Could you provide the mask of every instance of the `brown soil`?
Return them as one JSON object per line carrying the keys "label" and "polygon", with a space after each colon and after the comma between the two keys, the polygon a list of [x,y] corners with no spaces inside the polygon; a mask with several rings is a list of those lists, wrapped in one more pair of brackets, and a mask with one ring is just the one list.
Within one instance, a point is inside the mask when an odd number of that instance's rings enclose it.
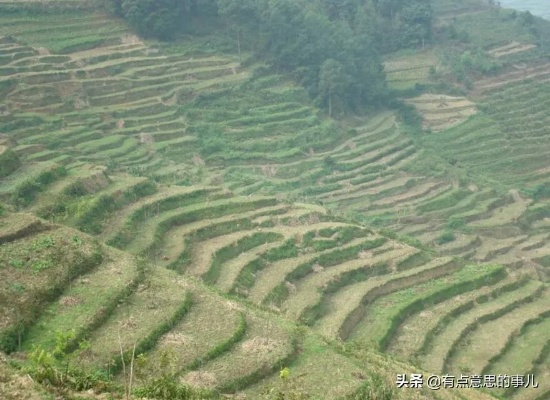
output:
{"label": "brown soil", "polygon": [[177,345],[193,343],[195,341],[194,340],[191,336],[180,333],[172,332],[170,332],[162,338],[161,343],[162,344],[172,344]]}
{"label": "brown soil", "polygon": [[77,305],[81,303],[81,301],[79,298],[72,296],[64,296],[59,300],[59,304],[63,306],[69,307]]}
{"label": "brown soil", "polygon": [[207,388],[212,388],[216,386],[218,382],[216,377],[214,374],[202,371],[193,371],[188,374],[182,379],[183,383],[189,384],[189,385],[198,387]]}
{"label": "brown soil", "polygon": [[256,337],[242,343],[241,347],[246,353],[250,353],[261,354],[270,353],[274,352],[282,346],[285,345],[279,341],[268,338],[260,337]]}

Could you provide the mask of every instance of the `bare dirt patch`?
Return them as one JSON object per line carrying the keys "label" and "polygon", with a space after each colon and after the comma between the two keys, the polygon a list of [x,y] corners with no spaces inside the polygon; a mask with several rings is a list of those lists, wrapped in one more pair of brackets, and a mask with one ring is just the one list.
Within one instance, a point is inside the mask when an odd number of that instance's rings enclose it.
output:
{"label": "bare dirt patch", "polygon": [[273,339],[262,337],[256,337],[242,343],[242,348],[246,353],[263,354],[274,352],[284,345],[284,344],[279,341]]}
{"label": "bare dirt patch", "polygon": [[514,41],[506,45],[498,47],[487,52],[489,55],[495,58],[499,58],[504,56],[518,53],[527,51],[537,47],[535,44],[524,44]]}
{"label": "bare dirt patch", "polygon": [[161,344],[166,345],[174,345],[189,344],[195,342],[195,341],[191,336],[183,334],[184,333],[174,332],[170,332],[170,333],[164,336],[161,341]]}
{"label": "bare dirt patch", "polygon": [[8,365],[8,361],[4,355],[0,353],[0,398],[7,400],[23,399],[30,400],[40,400],[44,398],[41,391],[29,376],[22,376],[20,375]]}
{"label": "bare dirt patch", "polygon": [[81,304],[81,299],[78,298],[74,296],[64,296],[59,300],[59,304],[63,306],[68,307],[74,306],[80,304]]}
{"label": "bare dirt patch", "polygon": [[50,51],[47,48],[43,47],[37,47],[39,48],[35,48],[35,49],[39,55],[44,56],[50,55]]}
{"label": "bare dirt patch", "polygon": [[128,45],[134,44],[145,45],[143,41],[136,35],[130,34],[126,34],[128,35],[125,35],[120,38],[121,44]]}
{"label": "bare dirt patch", "polygon": [[201,371],[192,371],[186,375],[184,379],[182,379],[183,382],[192,386],[206,388],[212,388],[216,386],[218,382],[216,376],[212,373]]}
{"label": "bare dirt patch", "polygon": [[1,134],[0,135],[0,145],[2,145],[6,147],[13,147],[17,145],[17,142],[12,138],[7,135]]}

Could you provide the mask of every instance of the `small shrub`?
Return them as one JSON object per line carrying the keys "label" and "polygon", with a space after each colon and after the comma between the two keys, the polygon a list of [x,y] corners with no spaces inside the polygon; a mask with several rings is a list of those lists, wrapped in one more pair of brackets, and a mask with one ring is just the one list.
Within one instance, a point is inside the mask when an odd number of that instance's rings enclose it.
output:
{"label": "small shrub", "polygon": [[465,225],[465,221],[459,218],[453,216],[451,217],[450,217],[447,224],[447,228],[450,229],[459,229],[464,227]]}
{"label": "small shrub", "polygon": [[437,238],[436,242],[438,245],[442,245],[453,241],[456,239],[455,235],[451,232],[449,231],[444,232],[441,236]]}
{"label": "small shrub", "polygon": [[16,153],[9,149],[0,154],[0,178],[6,177],[18,168],[20,167],[21,163]]}

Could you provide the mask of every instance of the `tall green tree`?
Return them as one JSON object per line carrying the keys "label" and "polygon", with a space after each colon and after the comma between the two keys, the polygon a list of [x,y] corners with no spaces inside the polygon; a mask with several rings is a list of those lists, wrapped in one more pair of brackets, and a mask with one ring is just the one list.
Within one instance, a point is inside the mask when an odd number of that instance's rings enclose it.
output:
{"label": "tall green tree", "polygon": [[123,0],[121,7],[124,16],[131,25],[143,36],[153,36],[165,40],[172,39],[176,33],[180,24],[184,22],[186,6],[186,2],[182,2],[177,0]]}
{"label": "tall green tree", "polygon": [[329,116],[332,116],[334,102],[341,106],[342,101],[345,97],[346,90],[350,79],[345,73],[343,65],[339,62],[333,59],[328,59],[323,64],[320,70],[318,86],[318,97],[328,108],[328,112]]}
{"label": "tall green tree", "polygon": [[427,40],[430,40],[432,36],[434,13],[429,0],[416,0],[414,1],[409,1],[402,10],[400,18],[401,22],[401,41],[403,47],[407,47],[421,44],[423,48]]}

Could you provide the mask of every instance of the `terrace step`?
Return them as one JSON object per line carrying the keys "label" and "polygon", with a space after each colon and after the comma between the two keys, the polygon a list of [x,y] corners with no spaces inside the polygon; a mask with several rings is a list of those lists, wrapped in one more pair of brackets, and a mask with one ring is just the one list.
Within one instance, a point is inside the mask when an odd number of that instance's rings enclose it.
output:
{"label": "terrace step", "polygon": [[540,282],[532,281],[526,285],[514,291],[503,294],[485,303],[479,304],[471,310],[464,313],[450,322],[443,331],[433,338],[430,348],[422,359],[421,365],[425,368],[436,373],[443,371],[445,358],[440,356],[448,352],[450,344],[454,343],[464,335],[465,329],[484,315],[491,315],[519,302],[524,301],[540,291],[542,285]]}
{"label": "terrace step", "polygon": [[351,285],[335,294],[329,299],[327,316],[323,317],[314,325],[314,329],[328,337],[339,337],[346,340],[357,323],[363,316],[365,305],[371,302],[378,297],[405,288],[412,287],[416,284],[449,274],[461,266],[457,264],[453,267],[448,266],[453,260],[449,258],[441,258],[432,261],[420,267],[379,277],[375,277],[366,281]]}
{"label": "terrace step", "polygon": [[[185,281],[181,282],[191,293],[192,305],[189,311],[182,320],[160,338],[156,347],[148,355],[153,360],[162,357],[164,352],[168,352],[175,357],[176,373],[181,374],[187,370],[200,368],[202,364],[222,355],[238,344],[246,332],[246,321],[242,314],[242,306],[214,295],[198,285],[186,285]],[[208,325],[208,330],[203,329]]]}
{"label": "terrace step", "polygon": [[106,316],[106,312],[111,311],[128,295],[141,279],[135,259],[127,254],[111,248],[104,247],[104,261],[92,271],[81,276],[70,284],[63,292],[58,301],[51,304],[47,307],[42,316],[28,333],[24,345],[24,349],[29,350],[31,345],[37,345],[43,348],[54,348],[56,341],[56,336],[59,331],[68,332],[76,328],[75,334],[77,338],[82,338],[103,322]]}
{"label": "terrace step", "polygon": [[[153,267],[147,271],[143,283],[120,304],[103,324],[91,333],[89,338],[91,346],[89,352],[82,359],[83,365],[92,366],[102,368],[106,364],[115,360],[120,354],[120,347],[125,351],[131,353],[134,345],[143,352],[151,349],[151,345],[155,345],[159,338],[164,334],[182,318],[190,307],[190,295],[185,289],[185,285],[177,275],[171,271]],[[112,339],[119,337],[118,341]]]}
{"label": "terrace step", "polygon": [[[279,370],[281,365],[293,357],[296,350],[288,332],[267,320],[261,319],[250,313],[246,313],[247,330],[243,339],[228,352],[202,365],[197,371],[189,372],[183,375],[181,381],[194,386],[206,388],[216,388],[222,392],[232,393],[245,388],[258,380]],[[236,365],[240,367],[235,371]]]}
{"label": "terrace step", "polygon": [[484,324],[482,328],[474,330],[460,340],[464,343],[469,343],[462,347],[452,359],[449,364],[449,368],[454,371],[462,371],[466,365],[470,370],[481,371],[485,370],[488,360],[497,355],[509,338],[515,335],[526,321],[535,318],[542,313],[546,312],[546,316],[550,308],[549,295],[549,291],[544,291],[532,302],[523,305],[499,318]]}
{"label": "terrace step", "polygon": [[44,221],[31,214],[23,213],[17,213],[15,214],[10,214],[0,217],[0,245],[6,243],[26,237],[49,229],[52,227]]}
{"label": "terrace step", "polygon": [[389,352],[398,356],[405,360],[411,360],[418,356],[421,352],[423,347],[429,339],[428,334],[432,335],[436,328],[444,326],[445,321],[449,322],[453,319],[458,317],[461,313],[466,312],[475,306],[477,301],[485,297],[498,296],[498,291],[514,290],[517,286],[518,282],[518,278],[514,276],[510,276],[498,282],[486,285],[475,290],[466,292],[436,304],[427,306],[420,312],[410,316],[401,324],[388,348]]}

